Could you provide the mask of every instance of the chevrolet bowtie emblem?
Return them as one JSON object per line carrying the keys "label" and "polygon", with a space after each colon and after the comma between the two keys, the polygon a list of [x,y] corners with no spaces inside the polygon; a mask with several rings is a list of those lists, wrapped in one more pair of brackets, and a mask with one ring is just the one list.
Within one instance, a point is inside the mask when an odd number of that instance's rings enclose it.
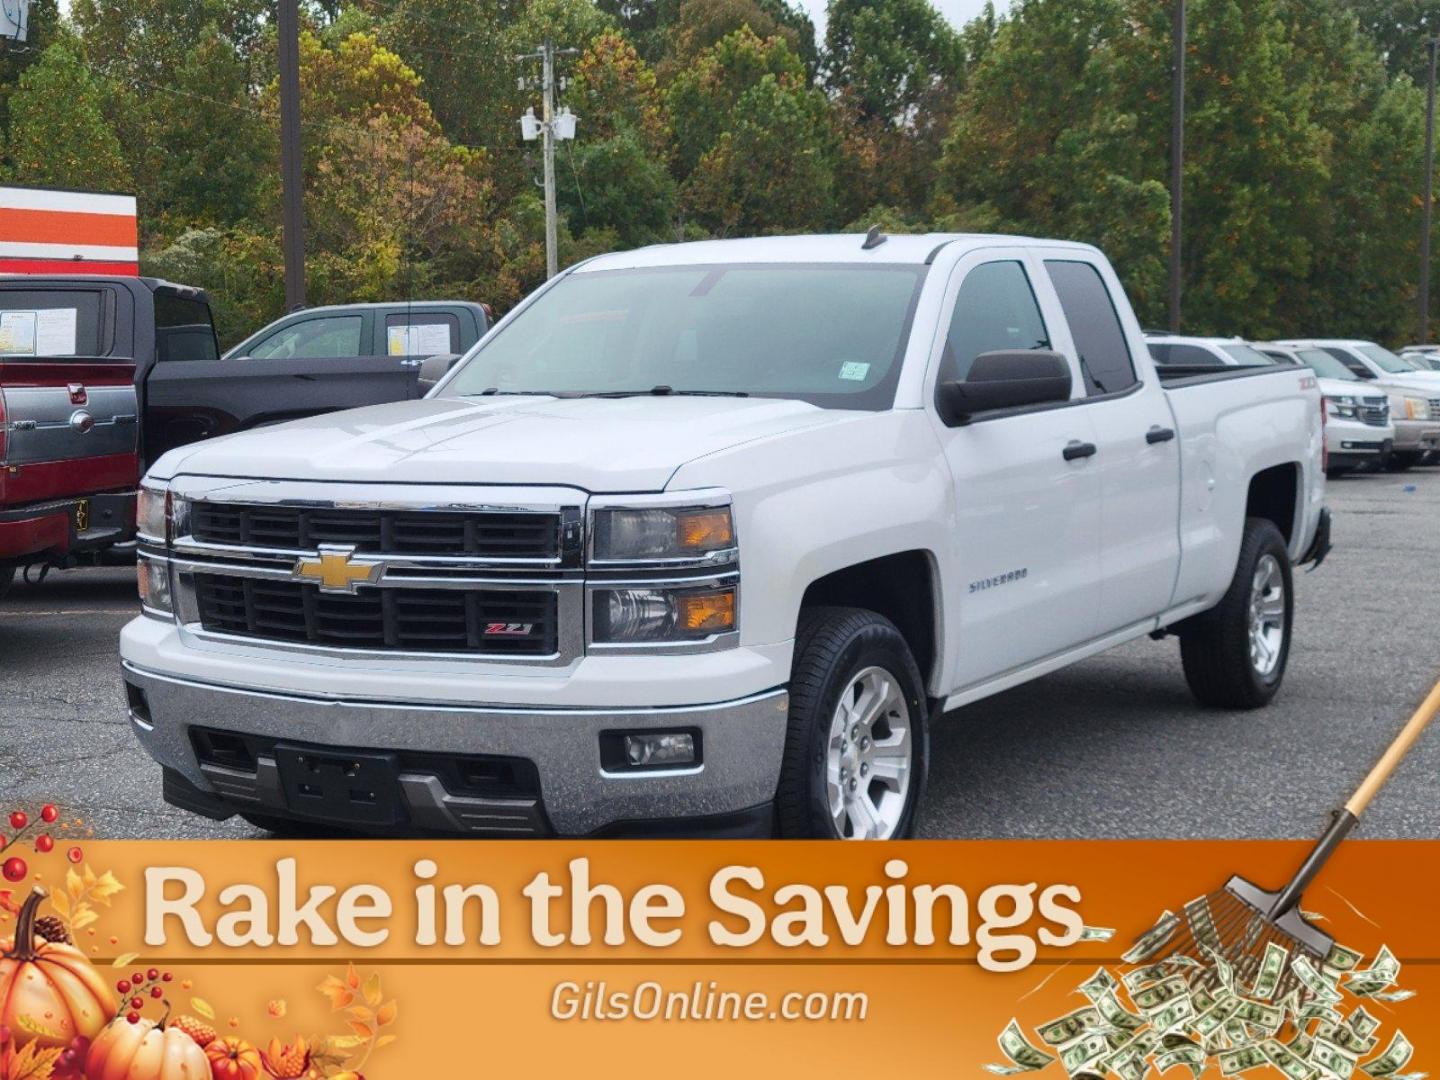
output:
{"label": "chevrolet bowtie emblem", "polygon": [[298,560],[292,572],[293,579],[318,584],[322,592],[355,595],[362,584],[377,584],[383,577],[387,568],[383,562],[356,560],[354,546],[321,546],[317,559],[305,558]]}

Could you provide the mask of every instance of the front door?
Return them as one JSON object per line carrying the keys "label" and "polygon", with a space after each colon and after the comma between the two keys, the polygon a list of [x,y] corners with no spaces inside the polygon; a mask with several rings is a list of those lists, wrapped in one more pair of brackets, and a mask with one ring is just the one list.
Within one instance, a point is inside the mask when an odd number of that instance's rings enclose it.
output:
{"label": "front door", "polygon": [[[958,569],[960,631],[953,643],[954,689],[960,691],[1089,641],[1096,633],[1099,592],[1100,484],[1093,453],[1096,434],[1089,408],[1060,404],[979,416],[964,426],[951,428],[934,419],[954,483],[956,532],[953,556]],[[1032,283],[1035,267],[1020,250],[995,249],[966,256],[954,270],[947,299],[949,330],[932,364],[938,382],[965,378],[977,354],[1002,349],[1051,348],[1051,336]]]}

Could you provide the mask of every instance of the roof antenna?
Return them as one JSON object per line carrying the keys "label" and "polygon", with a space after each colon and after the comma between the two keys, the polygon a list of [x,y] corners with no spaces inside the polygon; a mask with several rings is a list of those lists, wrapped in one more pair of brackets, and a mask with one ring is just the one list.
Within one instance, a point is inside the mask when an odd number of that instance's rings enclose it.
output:
{"label": "roof antenna", "polygon": [[871,227],[862,246],[862,250],[873,250],[886,242],[889,238],[886,234],[881,231],[881,226],[877,224]]}

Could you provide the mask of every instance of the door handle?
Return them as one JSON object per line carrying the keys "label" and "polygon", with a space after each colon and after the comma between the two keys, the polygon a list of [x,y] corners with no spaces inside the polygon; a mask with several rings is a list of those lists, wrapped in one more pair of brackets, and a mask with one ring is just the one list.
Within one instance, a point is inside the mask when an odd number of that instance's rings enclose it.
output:
{"label": "door handle", "polygon": [[1090,457],[1097,453],[1097,448],[1095,444],[1087,442],[1072,441],[1061,451],[1066,462]]}
{"label": "door handle", "polygon": [[1159,444],[1171,441],[1176,437],[1176,432],[1171,428],[1155,426],[1150,429],[1146,435],[1146,443],[1152,445]]}

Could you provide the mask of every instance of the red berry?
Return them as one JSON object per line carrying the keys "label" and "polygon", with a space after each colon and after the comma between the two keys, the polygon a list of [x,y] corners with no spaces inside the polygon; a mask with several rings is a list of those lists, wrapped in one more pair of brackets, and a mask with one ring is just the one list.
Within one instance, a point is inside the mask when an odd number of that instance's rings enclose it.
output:
{"label": "red berry", "polygon": [[145,1003],[143,997],[137,996],[130,999],[130,1004],[133,1009],[142,1009]]}
{"label": "red berry", "polygon": [[131,984],[127,979],[122,979],[117,982],[116,987],[117,990],[121,995],[128,994],[131,988]]}
{"label": "red berry", "polygon": [[153,967],[147,970],[146,977],[148,981],[154,981],[159,978],[160,974],[158,969]]}
{"label": "red berry", "polygon": [[54,841],[52,837],[47,834],[42,834],[35,839],[35,847],[38,853],[48,853],[54,849]]}
{"label": "red berry", "polygon": [[131,1010],[126,1017],[127,1021],[132,1024],[137,1024],[140,1019],[140,1013]]}
{"label": "red berry", "polygon": [[77,864],[81,862],[84,856],[81,848],[77,846],[70,848],[67,852],[67,859],[72,863]]}
{"label": "red berry", "polygon": [[5,878],[12,883],[20,882],[27,876],[28,870],[27,863],[18,856],[7,859],[0,870]]}
{"label": "red berry", "polygon": [[10,815],[9,820],[11,827],[16,830],[20,830],[25,828],[29,821],[28,815],[25,812],[17,810]]}
{"label": "red berry", "polygon": [[138,971],[131,976],[131,982],[138,988],[144,981],[144,977],[143,973]]}
{"label": "red berry", "polygon": [[173,974],[170,972],[165,972],[162,976],[162,982],[171,982],[173,979]]}
{"label": "red berry", "polygon": [[160,999],[164,994],[163,988],[159,986],[154,986],[151,991],[151,997],[155,999]]}
{"label": "red berry", "polygon": [[59,813],[57,807],[53,804],[47,804],[42,807],[41,814],[42,820],[47,823],[53,823],[58,819]]}

